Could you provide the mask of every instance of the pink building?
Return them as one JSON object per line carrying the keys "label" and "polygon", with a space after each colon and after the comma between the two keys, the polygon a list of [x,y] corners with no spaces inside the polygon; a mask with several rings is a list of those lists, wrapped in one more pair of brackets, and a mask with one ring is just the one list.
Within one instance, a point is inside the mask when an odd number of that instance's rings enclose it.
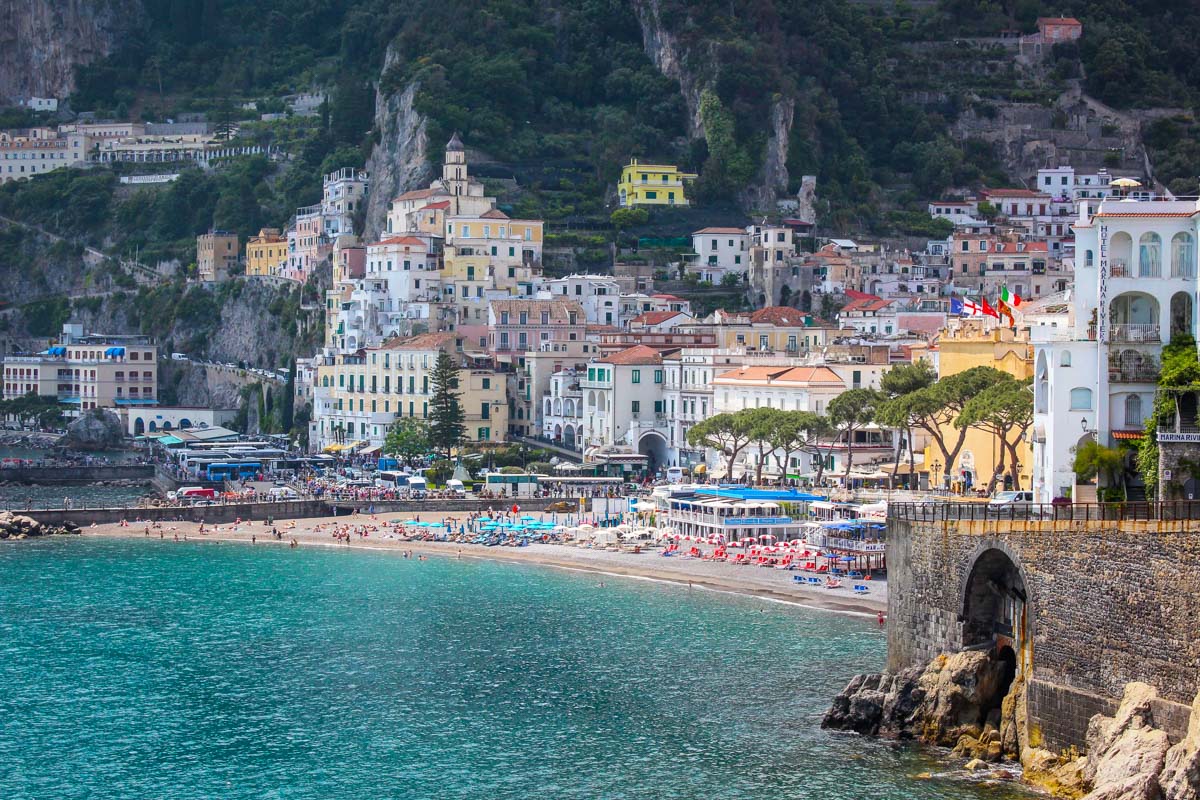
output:
{"label": "pink building", "polygon": [[526,351],[536,350],[548,342],[583,341],[586,330],[586,316],[583,308],[577,301],[560,299],[497,299],[489,304],[489,348],[498,358],[521,358]]}

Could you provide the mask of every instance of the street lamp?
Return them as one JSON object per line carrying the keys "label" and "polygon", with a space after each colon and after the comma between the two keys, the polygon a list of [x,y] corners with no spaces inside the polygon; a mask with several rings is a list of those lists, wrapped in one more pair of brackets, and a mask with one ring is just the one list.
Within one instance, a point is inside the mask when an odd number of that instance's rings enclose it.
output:
{"label": "street lamp", "polygon": [[941,475],[941,462],[935,459],[932,465],[933,473],[937,478],[937,488],[941,488],[944,481]]}

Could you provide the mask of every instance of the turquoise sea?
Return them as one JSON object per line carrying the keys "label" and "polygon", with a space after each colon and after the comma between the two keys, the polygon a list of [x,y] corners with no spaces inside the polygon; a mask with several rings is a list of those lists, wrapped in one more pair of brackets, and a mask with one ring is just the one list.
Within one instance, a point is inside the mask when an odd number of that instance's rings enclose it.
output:
{"label": "turquoise sea", "polygon": [[1013,798],[1025,795],[1015,786],[974,784],[954,775],[915,781],[914,773],[946,770],[933,754],[818,729],[827,702],[853,673],[881,666],[885,642],[874,621],[664,584],[475,560],[404,560],[398,554],[169,541],[94,541],[74,539],[0,544],[0,798],[170,798],[365,800],[373,798],[654,798],[858,800]]}

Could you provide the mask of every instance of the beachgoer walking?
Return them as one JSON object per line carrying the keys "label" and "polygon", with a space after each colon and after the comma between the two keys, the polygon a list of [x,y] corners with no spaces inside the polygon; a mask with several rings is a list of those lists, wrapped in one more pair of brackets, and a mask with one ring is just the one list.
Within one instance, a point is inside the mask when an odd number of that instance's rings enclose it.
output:
{"label": "beachgoer walking", "polygon": [[884,612],[881,611],[877,612],[878,627],[883,628],[885,625],[885,617]]}

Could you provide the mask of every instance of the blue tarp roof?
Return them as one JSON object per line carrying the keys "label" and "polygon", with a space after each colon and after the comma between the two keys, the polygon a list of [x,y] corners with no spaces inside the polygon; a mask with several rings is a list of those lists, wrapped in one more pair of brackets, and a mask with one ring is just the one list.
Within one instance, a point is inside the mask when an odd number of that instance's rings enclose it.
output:
{"label": "blue tarp roof", "polygon": [[826,496],[812,494],[792,489],[756,489],[735,485],[723,485],[716,487],[700,487],[695,491],[699,494],[708,494],[724,497],[732,497],[745,500],[763,500],[791,502],[808,502],[828,499]]}

